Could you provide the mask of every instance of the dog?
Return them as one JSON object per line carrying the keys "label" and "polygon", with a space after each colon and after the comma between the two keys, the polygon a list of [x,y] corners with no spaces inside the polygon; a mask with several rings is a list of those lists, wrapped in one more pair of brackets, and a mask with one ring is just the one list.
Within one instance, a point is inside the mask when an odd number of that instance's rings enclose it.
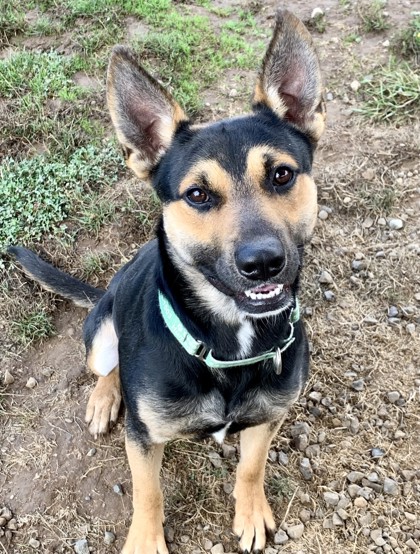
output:
{"label": "dog", "polygon": [[299,314],[297,294],[305,244],[310,240],[317,217],[317,191],[311,172],[314,151],[325,127],[325,108],[319,64],[310,34],[299,20],[288,11],[278,11],[274,31],[255,87],[251,114],[194,126],[170,94],[140,66],[131,49],[115,46],[110,60],[107,81],[107,99],[111,117],[128,165],[140,179],[149,181],[164,205],[155,240],[148,243],[114,276],[105,292],[60,272],[23,247],[10,247],[9,252],[15,256],[27,274],[49,290],[74,301],[77,305],[92,308],[83,327],[88,366],[99,378],[87,406],[86,419],[94,436],[105,432],[117,419],[122,396],[126,409],[126,448],[133,481],[133,519],[122,554],[168,554],[163,531],[164,512],[159,476],[165,443],[177,437],[213,437],[221,443],[227,434],[240,432],[240,458],[234,490],[235,514],[233,526],[242,552],[260,552],[265,548],[267,534],[275,531],[275,523],[264,492],[265,463],[270,443],[307,380],[309,361],[308,341]]}

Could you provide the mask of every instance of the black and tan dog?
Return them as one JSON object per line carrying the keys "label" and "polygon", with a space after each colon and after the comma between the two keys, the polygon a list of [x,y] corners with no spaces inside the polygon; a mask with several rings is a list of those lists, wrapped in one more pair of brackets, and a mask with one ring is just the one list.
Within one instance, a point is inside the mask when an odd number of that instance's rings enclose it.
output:
{"label": "black and tan dog", "polygon": [[264,491],[264,468],[270,442],[305,383],[308,371],[308,343],[298,314],[297,293],[304,246],[313,232],[317,210],[317,194],[311,171],[314,148],[324,129],[325,117],[318,60],[309,33],[298,19],[284,10],[277,15],[275,28],[254,93],[252,114],[195,127],[170,95],[138,65],[131,51],[117,46],[111,57],[108,76],[108,104],[116,131],[131,169],[141,178],[148,178],[164,205],[156,239],[142,247],[134,258],[118,272],[105,293],[57,271],[29,251],[16,247],[10,249],[30,276],[47,288],[91,309],[84,328],[88,367],[100,377],[88,403],[86,419],[93,434],[103,433],[117,417],[122,394],[126,408],[126,446],[133,479],[134,516],[123,554],[167,554],[163,528],[163,501],[158,479],[165,442],[177,437],[212,436],[221,442],[226,434],[240,431],[240,457],[234,494],[237,504],[233,527],[243,552],[262,551],[266,542],[266,532],[276,528]]}

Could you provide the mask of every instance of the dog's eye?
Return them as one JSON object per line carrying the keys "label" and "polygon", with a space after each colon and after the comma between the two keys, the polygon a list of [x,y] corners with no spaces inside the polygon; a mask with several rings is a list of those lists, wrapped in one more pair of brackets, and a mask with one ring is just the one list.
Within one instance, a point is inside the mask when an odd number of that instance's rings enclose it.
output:
{"label": "dog's eye", "polygon": [[284,166],[280,166],[275,169],[274,176],[274,180],[273,185],[277,187],[277,186],[281,187],[291,183],[294,178],[295,174],[293,170],[288,167]]}
{"label": "dog's eye", "polygon": [[197,187],[196,187],[189,189],[186,193],[186,197],[190,203],[195,204],[204,204],[210,201],[211,200],[209,195],[203,190]]}

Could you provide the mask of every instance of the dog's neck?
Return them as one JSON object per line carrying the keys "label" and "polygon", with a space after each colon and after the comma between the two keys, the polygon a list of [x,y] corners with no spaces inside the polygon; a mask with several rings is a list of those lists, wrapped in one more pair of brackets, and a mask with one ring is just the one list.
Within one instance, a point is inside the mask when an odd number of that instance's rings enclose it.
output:
{"label": "dog's neck", "polygon": [[[161,225],[158,230],[158,237],[160,253],[160,264],[157,277],[158,286],[171,303],[175,312],[189,332],[194,338],[201,341],[216,354],[218,358],[226,360],[239,359],[258,355],[277,346],[287,337],[290,330],[289,321],[291,308],[276,316],[255,319],[244,315],[237,317],[229,309],[230,304],[235,302],[216,291],[212,298],[203,299],[189,280],[189,268],[181,269],[183,264],[177,263],[176,256],[171,250]],[[212,300],[217,304],[219,299],[223,306],[212,305]],[[212,285],[206,283],[206,287],[213,289]],[[293,287],[297,291],[297,281]]]}

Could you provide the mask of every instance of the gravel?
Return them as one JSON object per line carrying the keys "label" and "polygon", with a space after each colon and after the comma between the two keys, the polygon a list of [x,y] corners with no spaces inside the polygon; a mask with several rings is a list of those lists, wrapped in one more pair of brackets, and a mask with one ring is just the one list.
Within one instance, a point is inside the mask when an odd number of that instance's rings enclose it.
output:
{"label": "gravel", "polygon": [[220,543],[219,543],[215,545],[210,549],[211,554],[224,554],[224,548],[222,544]]}
{"label": "gravel", "polygon": [[331,275],[328,271],[324,270],[320,273],[319,282],[321,284],[331,284],[333,283],[333,279]]}
{"label": "gravel", "polygon": [[27,380],[25,387],[31,389],[35,388],[37,385],[38,384],[35,378],[31,377]]}
{"label": "gravel", "polygon": [[325,503],[330,506],[336,506],[338,503],[340,499],[339,494],[336,492],[324,492],[323,495]]}
{"label": "gravel", "polygon": [[300,523],[295,525],[289,526],[287,526],[287,533],[289,537],[293,540],[297,540],[301,538],[303,534],[304,530],[304,523]]}
{"label": "gravel", "polygon": [[115,484],[113,487],[113,492],[121,496],[123,496],[124,493],[122,488],[121,484]]}
{"label": "gravel", "polygon": [[114,543],[116,539],[116,537],[114,533],[109,531],[105,531],[104,536],[104,542],[106,545],[110,545]]}
{"label": "gravel", "polygon": [[399,487],[398,483],[394,480],[390,478],[386,477],[387,478],[384,478],[383,486],[383,490],[385,494],[393,496],[398,496],[400,491],[399,492]]}
{"label": "gravel", "polygon": [[289,539],[289,537],[284,530],[279,530],[274,536],[274,544],[281,545],[285,544]]}
{"label": "gravel", "polygon": [[73,547],[75,553],[78,554],[90,554],[89,545],[87,540],[85,539],[81,539],[77,541],[76,542]]}
{"label": "gravel", "polygon": [[306,458],[302,458],[299,464],[299,468],[302,476],[306,481],[312,480],[313,476],[313,471],[310,460],[309,459],[305,457]]}

